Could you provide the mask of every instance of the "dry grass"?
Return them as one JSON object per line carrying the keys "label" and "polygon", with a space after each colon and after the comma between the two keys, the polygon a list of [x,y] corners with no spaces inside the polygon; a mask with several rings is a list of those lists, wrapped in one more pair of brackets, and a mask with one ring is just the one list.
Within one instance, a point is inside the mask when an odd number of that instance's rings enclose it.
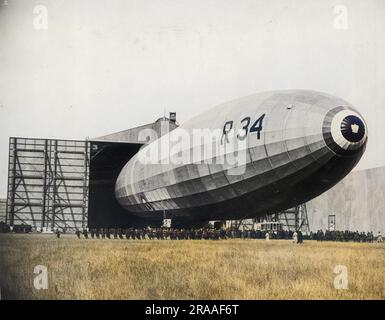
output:
{"label": "dry grass", "polygon": [[[0,235],[0,282],[3,298],[42,299],[385,299],[385,244],[331,243],[308,241],[301,245],[294,245],[290,241],[236,240],[212,241],[152,241],[77,239],[73,236],[64,236],[58,240],[52,235]],[[44,265],[48,267],[49,275],[49,290],[34,290],[33,285],[33,270],[35,265]],[[349,273],[349,290],[335,290],[333,284],[335,275],[332,271],[336,265],[346,265]]]}

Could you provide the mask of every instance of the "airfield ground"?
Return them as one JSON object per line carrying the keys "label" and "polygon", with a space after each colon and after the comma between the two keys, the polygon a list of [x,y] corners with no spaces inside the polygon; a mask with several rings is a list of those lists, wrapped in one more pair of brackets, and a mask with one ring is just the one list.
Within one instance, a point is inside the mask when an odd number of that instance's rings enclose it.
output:
{"label": "airfield ground", "polygon": [[[226,240],[212,241],[126,240],[78,239],[72,235],[65,235],[58,239],[53,235],[12,235],[0,234],[0,286],[3,299],[385,299],[385,244],[345,243],[308,241],[301,245],[283,240]],[[35,290],[34,279],[37,275],[32,272],[37,264],[48,267],[48,289]],[[348,277],[348,289],[336,289],[333,284],[337,275],[333,271],[337,265],[346,266]]]}

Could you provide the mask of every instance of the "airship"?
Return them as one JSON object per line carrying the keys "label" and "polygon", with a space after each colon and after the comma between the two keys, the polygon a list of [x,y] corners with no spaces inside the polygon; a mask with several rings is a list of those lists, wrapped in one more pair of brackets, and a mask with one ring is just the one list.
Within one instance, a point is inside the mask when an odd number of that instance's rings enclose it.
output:
{"label": "airship", "polygon": [[254,218],[279,212],[307,202],[331,188],[347,175],[357,165],[365,150],[368,138],[368,129],[363,117],[350,103],[332,95],[308,90],[285,90],[258,93],[218,105],[184,123],[174,130],[143,147],[124,167],[118,177],[115,188],[116,199],[128,214],[142,219],[150,225],[169,217],[175,226],[190,226],[209,221]]}

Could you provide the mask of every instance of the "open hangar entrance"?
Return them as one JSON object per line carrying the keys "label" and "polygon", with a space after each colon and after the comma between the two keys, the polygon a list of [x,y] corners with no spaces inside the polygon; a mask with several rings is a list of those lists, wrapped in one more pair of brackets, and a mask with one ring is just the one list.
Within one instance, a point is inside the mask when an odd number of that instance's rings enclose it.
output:
{"label": "open hangar entrance", "polygon": [[93,228],[117,228],[130,227],[136,222],[134,218],[125,211],[118,203],[114,195],[115,183],[121,170],[124,166],[139,150],[144,145],[141,144],[99,141],[90,141],[90,145],[91,155],[90,159],[89,180],[88,222],[88,227]]}
{"label": "open hangar entrance", "polygon": [[178,125],[176,122],[176,114],[171,112],[169,118],[163,117],[152,123],[100,137],[89,141],[90,145],[89,178],[89,185],[88,190],[89,194],[88,205],[88,227],[93,228],[125,228],[133,226],[144,226],[145,222],[126,211],[120,206],[115,197],[115,184],[119,174],[125,165],[139,150],[143,146],[161,136],[175,129]]}

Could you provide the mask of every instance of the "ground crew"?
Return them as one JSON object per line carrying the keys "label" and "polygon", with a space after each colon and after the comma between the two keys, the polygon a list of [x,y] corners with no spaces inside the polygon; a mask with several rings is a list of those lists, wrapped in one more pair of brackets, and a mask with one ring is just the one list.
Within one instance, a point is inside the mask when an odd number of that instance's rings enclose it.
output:
{"label": "ground crew", "polygon": [[298,239],[298,243],[303,243],[303,236],[301,231],[299,230],[297,234]]}

